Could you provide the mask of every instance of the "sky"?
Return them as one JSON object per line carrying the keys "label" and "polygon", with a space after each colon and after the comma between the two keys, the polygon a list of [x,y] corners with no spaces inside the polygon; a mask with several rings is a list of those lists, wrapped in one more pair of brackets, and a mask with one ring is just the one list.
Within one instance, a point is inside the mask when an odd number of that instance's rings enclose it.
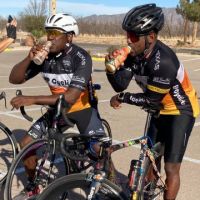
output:
{"label": "sky", "polygon": [[[148,3],[156,3],[158,6],[168,8],[175,8],[179,2],[179,0],[57,0],[57,4],[56,2],[57,7],[56,11],[59,12],[68,13],[74,16],[81,17],[83,17],[95,14],[98,15],[104,15],[104,14],[108,15],[125,13],[135,6]],[[14,16],[16,16],[26,8],[29,3],[30,0],[0,0],[0,16],[5,17],[6,17],[10,14]],[[49,2],[49,0],[45,1]]]}

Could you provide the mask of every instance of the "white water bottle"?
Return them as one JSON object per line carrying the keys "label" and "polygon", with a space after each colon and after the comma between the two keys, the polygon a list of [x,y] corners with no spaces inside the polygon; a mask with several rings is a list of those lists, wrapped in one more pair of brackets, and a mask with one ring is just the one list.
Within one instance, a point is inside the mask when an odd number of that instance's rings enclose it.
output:
{"label": "white water bottle", "polygon": [[51,41],[47,41],[42,50],[37,53],[33,59],[33,62],[37,65],[41,65],[44,61],[49,52],[50,48],[52,44],[52,43]]}

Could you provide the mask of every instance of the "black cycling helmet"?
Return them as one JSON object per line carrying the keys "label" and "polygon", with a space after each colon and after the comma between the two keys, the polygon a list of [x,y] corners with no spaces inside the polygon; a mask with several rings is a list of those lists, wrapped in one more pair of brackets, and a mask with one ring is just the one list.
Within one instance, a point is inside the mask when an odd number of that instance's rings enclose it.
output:
{"label": "black cycling helmet", "polygon": [[161,30],[164,24],[164,15],[161,8],[156,6],[156,4],[146,4],[144,5],[138,6],[130,10],[125,16],[122,24],[122,28],[126,31],[134,32],[137,36],[147,35],[149,32],[153,31],[157,33]]}

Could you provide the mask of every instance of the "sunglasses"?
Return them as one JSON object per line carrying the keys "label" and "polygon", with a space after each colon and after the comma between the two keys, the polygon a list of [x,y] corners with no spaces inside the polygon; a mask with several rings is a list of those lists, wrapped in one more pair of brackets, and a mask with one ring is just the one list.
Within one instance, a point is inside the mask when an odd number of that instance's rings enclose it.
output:
{"label": "sunglasses", "polygon": [[59,30],[46,30],[47,37],[48,36],[50,36],[57,37],[64,34],[64,32]]}
{"label": "sunglasses", "polygon": [[129,38],[130,39],[132,43],[134,43],[139,41],[139,36],[138,36],[133,32],[127,32],[127,38]]}

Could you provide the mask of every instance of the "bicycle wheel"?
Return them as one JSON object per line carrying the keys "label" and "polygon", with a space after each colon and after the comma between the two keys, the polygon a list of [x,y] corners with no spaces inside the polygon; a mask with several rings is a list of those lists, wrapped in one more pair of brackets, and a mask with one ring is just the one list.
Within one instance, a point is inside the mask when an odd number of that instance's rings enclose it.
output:
{"label": "bicycle wheel", "polygon": [[2,184],[5,180],[9,169],[13,160],[18,152],[17,143],[12,133],[9,129],[9,128],[5,126],[5,125],[0,122],[0,184]]}
{"label": "bicycle wheel", "polygon": [[[81,200],[90,199],[86,197],[89,195],[89,191],[91,183],[91,180],[89,179],[87,174],[80,173],[82,174],[74,174],[63,177],[58,179],[48,186],[43,192],[37,199],[38,200],[47,200],[45,199],[52,200]],[[90,198],[93,200],[129,200],[119,187],[113,184],[113,183],[106,179],[105,178],[102,182],[98,191],[94,198]]]}
{"label": "bicycle wheel", "polygon": [[[157,175],[153,168],[152,162],[150,161],[149,157],[146,157],[144,165],[144,171],[143,175],[141,179],[141,183],[140,194],[141,194],[139,200],[163,200],[163,196],[165,188],[161,180]],[[154,151],[154,157],[156,163],[159,159],[160,159],[163,154],[163,150],[162,145],[161,143],[156,143],[152,148],[153,153]],[[149,176],[150,173],[153,174],[149,180]],[[153,175],[153,179],[152,177]]]}
{"label": "bicycle wheel", "polygon": [[69,167],[68,164],[63,157],[58,154],[55,155],[55,159],[53,163],[52,170],[51,168],[50,161],[52,157],[52,148],[49,144],[49,141],[46,139],[41,139],[34,141],[28,145],[23,149],[20,152],[16,157],[10,168],[6,181],[5,189],[4,194],[4,200],[8,200],[17,199],[17,198],[26,187],[28,182],[28,179],[23,162],[24,158],[26,158],[35,152],[37,156],[37,166],[35,172],[35,178],[34,182],[40,192],[51,182],[55,179],[64,175],[68,174]]}
{"label": "bicycle wheel", "polygon": [[111,139],[112,138],[112,134],[110,125],[109,124],[105,119],[101,119],[102,121],[103,126],[107,137],[108,135]]}

